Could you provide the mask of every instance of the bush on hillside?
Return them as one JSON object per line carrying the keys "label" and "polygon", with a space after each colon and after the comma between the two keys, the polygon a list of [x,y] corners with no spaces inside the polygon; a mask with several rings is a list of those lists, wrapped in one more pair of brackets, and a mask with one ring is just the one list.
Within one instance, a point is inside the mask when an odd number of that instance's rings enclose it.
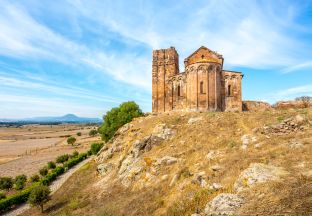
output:
{"label": "bush on hillside", "polygon": [[59,175],[63,174],[65,170],[64,169],[62,166],[58,166],[45,176],[40,182],[44,185],[49,185],[52,181],[56,180],[56,179]]}
{"label": "bush on hillside", "polygon": [[71,158],[75,157],[79,155],[79,152],[78,151],[74,151],[71,156]]}
{"label": "bush on hillside", "polygon": [[91,154],[96,155],[100,150],[103,146],[103,143],[94,143],[91,145],[91,149],[89,150],[91,150]]}
{"label": "bush on hillside", "polygon": [[31,186],[19,192],[8,197],[4,199],[0,200],[0,213],[9,210],[13,206],[21,204],[27,201],[27,200],[32,189],[38,185],[37,183],[36,183]]}
{"label": "bush on hillside", "polygon": [[73,158],[69,160],[64,163],[64,168],[70,169],[71,168],[80,162],[86,159],[87,157],[87,153],[82,153],[80,154],[76,157]]}
{"label": "bush on hillside", "polygon": [[25,175],[19,175],[15,177],[14,183],[15,189],[20,190],[22,190],[25,186],[27,180],[27,176]]}
{"label": "bush on hillside", "polygon": [[56,162],[58,163],[62,163],[66,162],[69,158],[69,155],[67,154],[63,154],[65,155],[61,155],[57,157]]}
{"label": "bush on hillside", "polygon": [[47,167],[48,165],[48,169],[53,169],[57,166],[56,165],[53,161],[49,161],[51,162],[48,162]]}
{"label": "bush on hillside", "polygon": [[46,176],[48,173],[48,168],[46,167],[44,167],[40,169],[39,172],[41,176]]}
{"label": "bush on hillside", "polygon": [[83,134],[81,132],[76,132],[78,133],[75,135],[80,136]]}
{"label": "bush on hillside", "polygon": [[67,139],[67,143],[71,145],[74,145],[75,141],[76,143],[76,138],[71,136],[72,137],[70,137]]}
{"label": "bush on hillside", "polygon": [[13,179],[10,177],[1,177],[0,180],[0,189],[3,190],[8,190],[12,188],[13,186]]}
{"label": "bush on hillside", "polygon": [[103,118],[103,123],[99,129],[100,134],[101,132],[102,138],[105,142],[106,141],[110,140],[118,129],[125,124],[131,122],[133,118],[139,117],[143,115],[142,111],[136,103],[132,101],[128,101],[130,102],[125,102],[120,105],[119,107],[115,108],[113,108],[109,111],[106,114]]}
{"label": "bush on hillside", "polygon": [[34,183],[35,182],[37,182],[41,179],[40,178],[38,174],[33,174],[35,175],[31,176],[30,181]]}
{"label": "bush on hillside", "polygon": [[98,131],[94,129],[92,129],[91,131],[90,129],[89,136],[93,137],[97,135],[98,133]]}

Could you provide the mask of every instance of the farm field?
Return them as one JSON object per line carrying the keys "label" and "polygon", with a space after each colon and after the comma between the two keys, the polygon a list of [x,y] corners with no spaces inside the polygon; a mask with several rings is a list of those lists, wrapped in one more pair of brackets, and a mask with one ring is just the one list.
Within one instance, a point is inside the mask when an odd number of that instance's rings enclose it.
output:
{"label": "farm field", "polygon": [[[89,137],[89,131],[94,128],[94,126],[78,124],[62,124],[58,125],[28,125],[17,127],[0,127],[0,176],[9,176],[14,177],[17,175],[23,174],[30,176],[35,173],[48,162],[54,160],[59,155],[67,153],[71,153],[74,151],[82,152],[87,151],[90,147],[91,143],[100,140],[100,136]],[[77,140],[74,146],[67,145],[67,136],[74,136]],[[81,136],[75,135],[79,132],[81,132]]]}

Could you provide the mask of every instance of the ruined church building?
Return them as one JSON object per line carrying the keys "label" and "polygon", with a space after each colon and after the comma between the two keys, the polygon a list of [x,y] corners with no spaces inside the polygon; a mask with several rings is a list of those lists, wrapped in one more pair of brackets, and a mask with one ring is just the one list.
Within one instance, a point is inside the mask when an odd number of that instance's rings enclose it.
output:
{"label": "ruined church building", "polygon": [[203,46],[184,60],[185,72],[179,72],[179,56],[174,47],[166,49],[154,50],[153,53],[152,76],[152,112],[159,113],[175,110],[188,111],[242,111],[242,93],[241,86],[243,75],[241,72],[223,70],[224,59],[221,55]]}

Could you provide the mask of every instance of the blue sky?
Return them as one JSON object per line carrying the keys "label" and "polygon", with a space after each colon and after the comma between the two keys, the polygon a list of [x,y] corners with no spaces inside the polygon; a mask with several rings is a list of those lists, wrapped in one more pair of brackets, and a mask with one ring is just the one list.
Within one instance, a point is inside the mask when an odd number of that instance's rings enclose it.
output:
{"label": "blue sky", "polygon": [[166,48],[174,45],[180,54],[180,66],[183,71],[183,60],[200,46],[203,45],[223,55],[225,59],[225,69],[242,71],[245,75],[243,83],[243,99],[248,100],[262,100],[273,103],[279,100],[286,100],[302,95],[312,95],[312,1],[304,1],[271,0],[259,1],[243,0],[239,1],[211,0],[188,1],[184,0],[138,1],[116,0],[112,1],[46,0],[9,1],[1,0],[0,8],[0,118],[19,118],[35,116],[54,116],[69,113],[90,117],[101,117],[106,111],[124,101],[135,100],[144,111],[151,111],[151,55],[153,49]]}

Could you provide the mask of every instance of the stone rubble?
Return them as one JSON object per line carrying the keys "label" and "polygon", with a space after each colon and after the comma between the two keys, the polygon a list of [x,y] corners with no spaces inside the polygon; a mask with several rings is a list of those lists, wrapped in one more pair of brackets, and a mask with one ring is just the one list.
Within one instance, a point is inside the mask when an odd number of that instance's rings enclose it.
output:
{"label": "stone rubble", "polygon": [[298,115],[292,118],[288,118],[282,121],[282,123],[277,124],[270,126],[265,126],[260,130],[262,134],[273,134],[280,135],[287,134],[293,132],[297,132],[302,131],[306,128],[304,127],[305,119],[302,115]]}
{"label": "stone rubble", "polygon": [[234,215],[235,211],[244,204],[244,199],[240,196],[235,194],[223,193],[217,196],[205,206],[205,215],[209,216],[213,216],[218,215],[227,216]]}

